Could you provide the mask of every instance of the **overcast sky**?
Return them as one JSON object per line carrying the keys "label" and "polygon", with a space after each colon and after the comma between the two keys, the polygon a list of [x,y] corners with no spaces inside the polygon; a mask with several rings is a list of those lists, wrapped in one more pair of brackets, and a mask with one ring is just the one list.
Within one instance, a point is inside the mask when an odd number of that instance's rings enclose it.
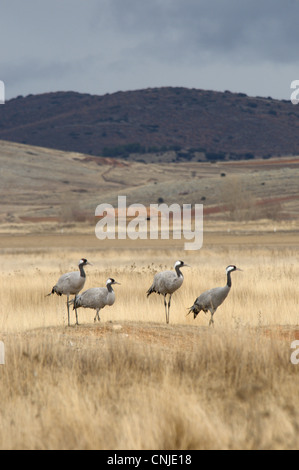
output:
{"label": "overcast sky", "polygon": [[1,0],[0,31],[1,49],[0,78],[6,85],[6,100],[16,96],[56,91],[76,91],[94,94],[101,94],[152,87],[169,86],[179,86],[221,91],[244,92],[251,96],[270,96],[281,99],[290,99],[290,83],[299,78],[299,0],[87,0]]}

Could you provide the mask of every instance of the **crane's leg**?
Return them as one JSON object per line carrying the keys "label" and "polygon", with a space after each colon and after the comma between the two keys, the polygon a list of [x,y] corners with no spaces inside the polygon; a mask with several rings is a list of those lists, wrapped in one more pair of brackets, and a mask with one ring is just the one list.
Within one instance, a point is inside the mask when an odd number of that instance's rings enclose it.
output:
{"label": "crane's leg", "polygon": [[69,295],[67,295],[67,305],[68,319],[68,326],[70,326],[70,318],[69,303]]}
{"label": "crane's leg", "polygon": [[77,295],[75,295],[74,302],[75,311],[76,321],[76,325],[79,325],[78,320],[78,314],[76,306],[76,303]]}
{"label": "crane's leg", "polygon": [[164,294],[164,303],[165,309],[166,319],[166,323],[168,323],[167,320],[168,316],[167,311],[167,303],[166,298],[167,294]]}
{"label": "crane's leg", "polygon": [[215,312],[212,313],[211,311],[211,317],[209,322],[209,326],[213,325],[214,327],[214,323],[213,316]]}
{"label": "crane's leg", "polygon": [[96,320],[100,321],[99,313],[100,309],[97,309],[96,312],[95,319],[94,317],[94,322],[96,322]]}
{"label": "crane's leg", "polygon": [[170,295],[168,305],[168,313],[167,320],[167,324],[169,324],[169,315],[171,303],[172,295]]}

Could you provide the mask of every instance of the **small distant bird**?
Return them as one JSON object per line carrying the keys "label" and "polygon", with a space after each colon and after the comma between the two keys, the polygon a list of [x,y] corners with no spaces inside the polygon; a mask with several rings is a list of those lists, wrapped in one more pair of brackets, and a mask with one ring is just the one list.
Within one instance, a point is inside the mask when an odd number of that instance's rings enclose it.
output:
{"label": "small distant bird", "polygon": [[[174,266],[175,271],[166,271],[158,273],[154,276],[153,284],[152,285],[147,292],[147,298],[153,293],[160,294],[164,296],[164,302],[166,318],[166,323],[169,324],[169,314],[171,303],[172,296],[174,292],[182,286],[184,280],[184,276],[180,270],[183,267],[190,267],[182,261],[177,261]],[[167,302],[166,298],[169,294],[168,310],[167,307]]]}
{"label": "small distant bird", "polygon": [[115,301],[115,293],[112,286],[116,284],[121,285],[112,278],[109,278],[106,282],[106,287],[92,288],[87,290],[78,296],[72,301],[74,304],[74,309],[82,307],[96,310],[96,314],[94,320],[95,323],[97,319],[100,322],[99,311],[106,306],[112,306]]}
{"label": "small distant bird", "polygon": [[209,310],[211,314],[209,325],[214,324],[213,316],[218,308],[224,301],[228,295],[232,286],[231,275],[232,271],[242,271],[242,270],[233,265],[229,265],[226,269],[227,278],[227,282],[226,286],[214,288],[204,292],[196,299],[193,305],[190,309],[187,315],[193,312],[194,314],[194,320],[200,311],[204,311],[205,315]]}
{"label": "small distant bird", "polygon": [[[70,302],[69,299],[70,295],[75,295],[75,300],[77,295],[83,288],[85,284],[86,279],[86,275],[84,269],[85,265],[92,265],[83,257],[79,262],[78,266],[80,271],[70,272],[62,275],[52,290],[48,295],[49,296],[55,293],[60,296],[66,294],[67,298],[68,326],[70,326],[70,315],[69,306]],[[75,308],[76,318],[76,324],[78,324],[77,310]]]}

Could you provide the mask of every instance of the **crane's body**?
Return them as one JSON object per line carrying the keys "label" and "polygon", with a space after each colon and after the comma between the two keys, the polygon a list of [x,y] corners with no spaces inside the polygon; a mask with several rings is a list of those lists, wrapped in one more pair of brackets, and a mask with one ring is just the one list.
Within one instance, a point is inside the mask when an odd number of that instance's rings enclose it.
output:
{"label": "crane's body", "polygon": [[94,320],[94,321],[98,320],[100,322],[99,311],[106,306],[112,306],[115,301],[115,293],[112,287],[115,284],[120,284],[111,278],[109,278],[106,283],[106,287],[91,288],[79,295],[74,300],[74,309],[82,307],[96,310],[96,314]]}
{"label": "crane's body", "polygon": [[214,324],[213,316],[218,308],[224,301],[227,297],[231,289],[232,284],[231,277],[231,272],[236,271],[241,271],[238,267],[231,265],[226,268],[227,278],[227,284],[223,287],[217,287],[206,291],[199,296],[195,301],[193,305],[187,314],[194,313],[194,320],[201,311],[205,313],[210,312],[211,316],[209,324],[210,325]]}
{"label": "crane's body", "polygon": [[76,271],[64,274],[60,277],[57,283],[53,288],[51,293],[53,294],[55,293],[58,295],[75,295],[79,293],[83,288],[85,284],[86,280],[86,275],[84,271],[82,272],[84,273],[82,276],[81,272]]}
{"label": "crane's body", "polygon": [[[68,325],[70,326],[69,298],[69,297],[74,294],[76,299],[77,294],[82,290],[85,284],[86,280],[86,274],[84,270],[84,266],[91,264],[83,257],[78,264],[79,271],[70,272],[62,275],[58,280],[56,284],[54,285],[50,294],[48,294],[49,296],[56,293],[58,296],[65,295],[67,296]],[[78,324],[77,310],[76,312],[76,324]]]}
{"label": "crane's body", "polygon": [[[156,293],[164,296],[164,302],[166,318],[166,323],[169,324],[169,314],[171,303],[172,296],[175,291],[179,289],[182,285],[184,280],[184,276],[180,270],[180,268],[189,266],[182,261],[177,261],[174,267],[175,271],[165,271],[158,273],[154,276],[153,284],[152,285],[147,292],[147,297],[149,297],[152,293]],[[168,309],[167,306],[167,294],[169,296]]]}
{"label": "crane's body", "polygon": [[163,295],[167,294],[171,295],[178,289],[182,286],[184,279],[183,275],[181,272],[178,274],[173,271],[164,271],[155,275],[152,287],[150,289],[147,294],[148,296],[152,293],[155,293]]}

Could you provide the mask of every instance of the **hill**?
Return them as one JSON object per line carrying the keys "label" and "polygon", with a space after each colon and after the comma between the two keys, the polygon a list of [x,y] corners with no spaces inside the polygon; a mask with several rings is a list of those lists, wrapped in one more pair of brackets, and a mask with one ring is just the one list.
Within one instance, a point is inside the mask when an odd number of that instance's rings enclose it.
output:
{"label": "hill", "polygon": [[206,162],[152,163],[147,164],[113,158],[95,157],[80,153],[60,151],[4,141],[0,141],[0,223],[57,221],[61,222],[88,221],[94,222],[95,208],[102,203],[108,203],[117,208],[118,195],[127,195],[127,204],[140,203],[148,206],[159,202],[185,204],[204,203],[204,214],[214,219],[248,220],[261,218],[288,219],[299,219],[298,179],[299,175],[299,157],[220,162],[216,163]]}
{"label": "hill", "polygon": [[290,101],[281,101],[270,98],[252,97],[239,93],[206,91],[195,89],[165,87],[161,88],[122,92],[99,96],[69,92],[57,92],[10,99],[5,105],[0,107],[0,139],[42,147],[82,153],[94,156],[102,155],[150,162],[155,161],[177,161],[190,160],[195,161],[264,158],[299,154],[299,107],[294,106]]}

